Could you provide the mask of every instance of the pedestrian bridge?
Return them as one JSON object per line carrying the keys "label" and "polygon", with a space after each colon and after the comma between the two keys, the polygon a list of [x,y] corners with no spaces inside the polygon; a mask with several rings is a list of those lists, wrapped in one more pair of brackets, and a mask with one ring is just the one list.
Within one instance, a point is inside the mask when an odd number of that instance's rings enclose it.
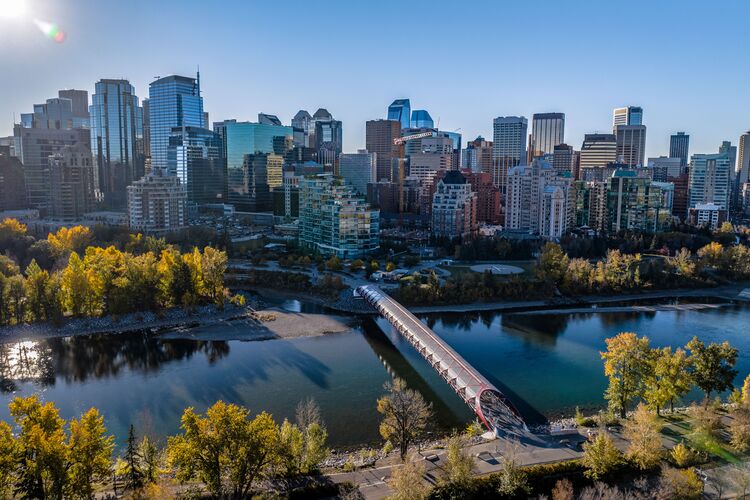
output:
{"label": "pedestrian bridge", "polygon": [[522,417],[507,397],[493,385],[442,339],[400,304],[382,291],[378,286],[364,285],[356,289],[357,293],[406,338],[421,355],[442,377],[474,412],[482,423],[499,437],[505,436],[519,438],[529,434]]}

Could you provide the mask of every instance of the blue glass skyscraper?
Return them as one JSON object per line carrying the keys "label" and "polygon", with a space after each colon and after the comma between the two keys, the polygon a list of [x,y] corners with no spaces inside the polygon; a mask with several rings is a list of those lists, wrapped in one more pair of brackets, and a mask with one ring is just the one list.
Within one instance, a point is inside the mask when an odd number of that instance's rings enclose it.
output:
{"label": "blue glass skyscraper", "polygon": [[401,128],[405,129],[410,127],[410,116],[411,114],[410,99],[397,99],[388,107],[388,120],[395,120],[401,122]]}
{"label": "blue glass skyscraper", "polygon": [[434,122],[427,110],[414,110],[411,115],[411,128],[434,128]]}
{"label": "blue glass skyscraper", "polygon": [[92,97],[92,104],[89,109],[91,128],[91,146],[96,176],[96,187],[105,207],[118,209],[126,206],[126,187],[144,174],[143,125],[142,111],[133,86],[126,80],[103,79],[95,84],[95,91]]}
{"label": "blue glass skyscraper", "polygon": [[173,75],[151,82],[149,90],[149,100],[151,159],[152,171],[176,175],[176,171],[170,171],[168,159],[168,151],[173,127],[194,127],[205,128],[203,106],[203,102],[200,92],[199,76],[195,78]]}

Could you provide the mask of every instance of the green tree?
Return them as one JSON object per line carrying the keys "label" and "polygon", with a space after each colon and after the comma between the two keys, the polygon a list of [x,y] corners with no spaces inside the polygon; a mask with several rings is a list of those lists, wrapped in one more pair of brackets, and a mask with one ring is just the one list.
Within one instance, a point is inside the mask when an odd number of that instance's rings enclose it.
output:
{"label": "green tree", "polygon": [[518,461],[519,446],[517,442],[511,442],[505,450],[501,459],[499,493],[505,496],[513,497],[522,494],[528,494],[530,490],[528,483],[528,479],[525,472],[521,467]]}
{"label": "green tree", "polygon": [[431,404],[426,403],[421,394],[414,390],[408,388],[403,380],[395,378],[393,382],[387,382],[384,386],[387,393],[377,401],[377,410],[384,416],[379,428],[381,437],[399,447],[401,460],[405,460],[409,446],[425,429],[432,415]]}
{"label": "green tree", "polygon": [[279,429],[267,413],[261,413],[251,420],[247,409],[219,401],[206,411],[205,416],[197,415],[192,408],[186,409],[181,420],[182,434],[168,438],[169,463],[176,468],[176,478],[181,481],[200,479],[212,494],[217,496],[228,495],[234,498],[244,498],[249,496],[253,483],[270,470],[271,465],[278,461],[279,439]]}
{"label": "green tree", "polygon": [[446,474],[445,481],[449,483],[461,485],[467,484],[471,480],[474,461],[472,457],[465,448],[466,443],[464,438],[461,435],[455,434],[449,439],[446,449],[446,459],[445,470]]}
{"label": "green tree", "polygon": [[691,390],[692,380],[689,373],[690,362],[686,352],[680,348],[673,351],[671,347],[653,350],[652,367],[646,385],[645,398],[651,408],[659,414],[664,405],[669,405],[670,412],[674,413],[674,403]]}
{"label": "green tree", "polygon": [[738,372],[733,368],[736,362],[738,351],[726,341],[720,344],[714,343],[706,345],[695,336],[686,346],[690,353],[691,375],[695,384],[703,391],[707,402],[713,392],[722,392],[732,388],[734,379]]}
{"label": "green tree", "polygon": [[605,374],[609,379],[609,386],[605,395],[612,409],[620,412],[620,417],[624,418],[629,407],[633,400],[643,395],[645,387],[644,383],[650,373],[650,351],[648,338],[644,337],[638,338],[636,334],[631,332],[624,332],[612,338],[606,339],[607,351],[600,353],[604,363]]}
{"label": "green tree", "polygon": [[69,456],[69,462],[68,470],[70,479],[68,486],[68,496],[87,499],[93,497],[95,482],[106,477],[109,473],[112,465],[112,452],[114,448],[114,437],[107,434],[103,416],[95,408],[91,408],[79,419],[70,421]]}
{"label": "green tree", "polygon": [[8,278],[6,287],[8,307],[16,323],[19,324],[23,322],[26,314],[26,291],[23,277],[19,275]]}
{"label": "green tree", "polygon": [[547,242],[542,249],[536,266],[535,273],[539,279],[556,284],[561,284],[565,276],[568,269],[569,259],[562,249],[558,244],[551,242]]}
{"label": "green tree", "polygon": [[304,430],[304,457],[302,463],[302,472],[309,473],[316,471],[319,465],[328,455],[329,451],[326,444],[328,434],[324,427],[317,423],[313,423]]}
{"label": "green tree", "polygon": [[626,457],[641,470],[646,470],[654,468],[660,463],[662,455],[661,430],[663,426],[658,416],[648,411],[645,405],[639,404],[631,418],[626,421],[624,427],[624,435],[629,444],[626,453]]}
{"label": "green tree", "polygon": [[143,485],[143,473],[141,469],[141,457],[138,448],[134,425],[130,424],[125,455],[125,465],[126,489],[137,490]]}
{"label": "green tree", "polygon": [[50,401],[42,405],[35,395],[26,398],[16,397],[9,405],[10,414],[19,430],[17,440],[19,453],[18,458],[17,480],[15,488],[16,493],[31,498],[43,498],[62,499],[66,489],[68,477],[67,473],[68,451],[64,429],[65,422],[59,415],[58,409]]}
{"label": "green tree", "polygon": [[279,443],[279,460],[284,474],[288,476],[294,476],[300,473],[302,465],[301,463],[305,445],[303,433],[298,426],[291,423],[285,419],[280,428]]}
{"label": "green tree", "polygon": [[615,445],[610,435],[606,432],[602,431],[597,434],[592,441],[587,442],[583,445],[584,453],[581,460],[583,464],[587,469],[584,474],[588,477],[595,480],[601,479],[618,467],[623,461],[622,453]]}
{"label": "green tree", "polygon": [[42,270],[33,259],[25,271],[26,278],[25,282],[27,310],[31,317],[32,321],[42,321],[47,319],[47,313],[48,309],[46,289],[49,278],[49,274],[46,270]]}

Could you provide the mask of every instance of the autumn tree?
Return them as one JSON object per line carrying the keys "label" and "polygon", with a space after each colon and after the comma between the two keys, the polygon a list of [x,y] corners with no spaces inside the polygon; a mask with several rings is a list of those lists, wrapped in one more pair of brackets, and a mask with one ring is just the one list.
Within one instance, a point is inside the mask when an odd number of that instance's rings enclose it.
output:
{"label": "autumn tree", "polygon": [[527,477],[525,471],[521,468],[518,457],[520,448],[519,442],[511,441],[506,447],[500,461],[500,480],[498,490],[501,495],[509,497],[514,497],[523,494],[528,494],[530,490]]}
{"label": "autumn tree", "polygon": [[63,298],[63,304],[66,310],[70,311],[75,316],[79,316],[85,313],[89,314],[93,314],[91,295],[92,292],[89,281],[89,275],[83,264],[78,253],[72,252],[69,258],[67,267],[62,271],[61,284],[61,291]]}
{"label": "autumn tree", "polygon": [[227,256],[225,252],[207,246],[204,250],[201,261],[203,279],[203,283],[207,297],[219,307],[223,307],[224,289],[224,276],[227,264]]}
{"label": "autumn tree", "polygon": [[460,435],[454,434],[448,441],[446,449],[446,459],[445,470],[446,474],[445,481],[449,483],[461,485],[468,483],[472,476],[472,471],[474,464],[474,460],[466,448],[466,443],[464,438]]}
{"label": "autumn tree", "polygon": [[703,266],[716,269],[721,269],[724,264],[724,248],[719,242],[712,242],[707,245],[699,249],[697,253]]}
{"label": "autumn tree", "polygon": [[648,411],[645,405],[639,404],[631,418],[626,421],[624,427],[624,436],[629,443],[626,453],[626,457],[641,470],[652,469],[660,463],[662,455],[661,430],[663,426],[657,415]]}
{"label": "autumn tree", "polygon": [[30,498],[62,498],[66,489],[68,477],[67,473],[68,451],[64,429],[65,422],[59,415],[58,409],[50,402],[42,404],[35,395],[27,398],[16,397],[9,405],[10,414],[19,430],[17,441],[19,450],[17,476],[15,491]]}
{"label": "autumn tree", "polygon": [[635,333],[625,332],[606,340],[607,351],[600,353],[604,363],[605,374],[609,379],[609,386],[605,395],[612,409],[619,412],[620,416],[624,418],[629,407],[633,401],[644,394],[646,380],[650,371],[650,351],[648,338],[644,336],[639,339]]}
{"label": "autumn tree", "polygon": [[674,413],[674,403],[691,390],[692,380],[689,373],[690,361],[685,351],[680,348],[673,351],[671,347],[665,347],[661,349],[655,349],[652,353],[652,366],[646,384],[645,398],[649,405],[659,415],[661,409],[668,405],[670,412]]}
{"label": "autumn tree", "polygon": [[409,446],[425,429],[432,415],[432,408],[417,391],[408,388],[402,379],[395,378],[393,382],[387,382],[384,386],[386,394],[377,400],[377,409],[383,416],[379,429],[382,437],[399,448],[401,460],[405,460]]}
{"label": "autumn tree", "polygon": [[10,498],[12,495],[12,488],[15,477],[16,461],[19,452],[17,443],[13,435],[11,427],[5,421],[0,421],[0,498]]}
{"label": "autumn tree", "polygon": [[267,473],[278,458],[279,430],[270,415],[264,412],[251,419],[248,410],[239,406],[218,401],[201,416],[191,408],[186,409],[181,420],[182,434],[168,438],[168,460],[176,470],[177,480],[184,481],[199,479],[204,483],[211,494],[217,496],[228,495],[234,498],[245,498],[249,496],[253,483]]}
{"label": "autumn tree", "polygon": [[731,444],[734,449],[740,452],[744,452],[750,449],[750,409],[742,405],[741,407],[735,408],[732,414],[732,419],[729,425],[730,441]]}
{"label": "autumn tree", "polygon": [[551,242],[546,242],[539,256],[535,271],[536,276],[541,280],[556,284],[561,284],[568,268],[569,259],[562,249],[558,244]]}
{"label": "autumn tree", "polygon": [[622,464],[623,459],[622,454],[615,444],[608,432],[601,431],[591,440],[583,444],[584,453],[581,462],[587,469],[584,474],[591,479],[598,480],[604,477]]}
{"label": "autumn tree", "polygon": [[427,498],[429,491],[429,487],[424,482],[425,467],[423,462],[416,457],[412,457],[400,466],[394,468],[389,483],[393,493],[390,498],[393,500],[423,500]]}
{"label": "autumn tree", "polygon": [[114,448],[114,437],[107,435],[104,419],[95,408],[91,408],[78,420],[70,420],[69,457],[69,463],[68,467],[70,478],[68,486],[68,496],[88,499],[93,497],[95,482],[108,476],[112,463],[112,452]]}
{"label": "autumn tree", "polygon": [[734,379],[738,372],[733,368],[736,362],[738,351],[726,341],[720,344],[716,343],[706,345],[695,336],[686,346],[690,354],[691,375],[694,382],[705,394],[706,404],[713,392],[722,392],[732,388]]}
{"label": "autumn tree", "polygon": [[47,238],[54,252],[57,256],[66,258],[71,252],[83,253],[93,240],[93,235],[90,229],[84,226],[75,226],[70,228],[64,227],[60,228],[56,233],[50,233]]}
{"label": "autumn tree", "polygon": [[138,454],[140,458],[140,467],[144,481],[148,483],[156,483],[157,481],[162,458],[162,454],[160,449],[156,445],[152,439],[145,435],[140,442],[138,446]]}

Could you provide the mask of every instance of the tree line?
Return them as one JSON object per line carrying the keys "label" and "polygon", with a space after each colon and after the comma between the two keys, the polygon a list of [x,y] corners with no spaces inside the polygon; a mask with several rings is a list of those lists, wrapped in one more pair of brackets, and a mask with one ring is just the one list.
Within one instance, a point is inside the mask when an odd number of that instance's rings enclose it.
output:
{"label": "tree line", "polygon": [[[197,249],[184,253],[158,239],[131,234],[127,252],[112,246],[105,247],[89,246],[93,236],[88,228],[77,226],[50,233],[47,240],[55,256],[55,263],[45,269],[33,257],[22,273],[16,261],[0,253],[0,325],[39,321],[59,322],[64,316],[86,317],[142,311],[157,311],[176,306],[193,307],[199,304],[212,303],[222,308],[225,300],[224,275],[227,263],[226,253],[207,246],[202,252]],[[21,241],[26,233],[26,226],[7,218],[0,226],[0,241]]]}

